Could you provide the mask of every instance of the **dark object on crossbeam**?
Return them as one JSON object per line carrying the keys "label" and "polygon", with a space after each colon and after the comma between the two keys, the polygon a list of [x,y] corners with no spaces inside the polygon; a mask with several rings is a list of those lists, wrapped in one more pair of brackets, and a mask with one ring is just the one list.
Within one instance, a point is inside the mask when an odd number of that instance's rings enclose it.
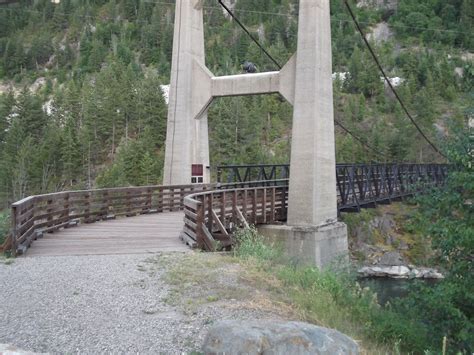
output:
{"label": "dark object on crossbeam", "polygon": [[249,61],[244,61],[243,65],[242,66],[243,70],[247,73],[256,73],[257,69],[256,65],[253,63]]}

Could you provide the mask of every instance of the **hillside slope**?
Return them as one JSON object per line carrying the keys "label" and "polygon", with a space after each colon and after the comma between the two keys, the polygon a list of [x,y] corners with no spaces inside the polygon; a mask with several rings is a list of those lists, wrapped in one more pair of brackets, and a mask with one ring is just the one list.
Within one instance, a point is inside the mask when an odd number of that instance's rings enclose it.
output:
{"label": "hillside slope", "polygon": [[[0,200],[6,203],[29,194],[73,188],[151,184],[160,182],[162,170],[167,108],[159,87],[169,82],[174,14],[173,1],[127,0],[62,0],[58,5],[46,0],[24,1],[0,7],[0,113]],[[463,124],[472,107],[473,61],[474,42],[472,37],[474,6],[470,0],[402,0],[389,2],[363,1],[353,6],[364,29],[369,33],[381,62],[391,77],[401,78],[398,89],[406,104],[426,133],[440,146],[453,124]],[[386,161],[430,162],[442,160],[419,136],[381,80],[377,70],[341,1],[331,1],[334,73],[344,73],[344,81],[339,74],[334,84],[336,116],[352,131],[374,147],[377,152],[370,151],[343,130],[337,129],[337,157],[339,162]],[[291,107],[277,95],[216,100],[209,112],[212,164],[288,162],[291,132]],[[250,60],[257,64],[259,71],[274,70],[274,65],[232,20],[226,17],[216,1],[205,0],[205,30],[207,64],[216,75],[240,73],[243,60]],[[280,63],[284,63],[295,50],[298,6],[296,0],[231,0],[235,12]]]}

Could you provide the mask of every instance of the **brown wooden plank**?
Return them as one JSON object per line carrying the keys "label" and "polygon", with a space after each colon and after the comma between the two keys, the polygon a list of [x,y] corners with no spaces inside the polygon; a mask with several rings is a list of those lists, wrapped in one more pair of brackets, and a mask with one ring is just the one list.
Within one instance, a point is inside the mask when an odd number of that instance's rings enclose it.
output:
{"label": "brown wooden plank", "polygon": [[27,251],[25,256],[59,255],[118,254],[154,252],[159,251],[185,251],[189,249],[179,238],[183,228],[183,212],[165,213],[138,216],[131,218],[125,218],[84,225],[77,228],[63,229],[53,234],[47,234],[42,238],[35,241]]}
{"label": "brown wooden plank", "polygon": [[229,235],[226,229],[222,223],[214,210],[212,210],[213,219],[214,221],[221,233],[227,236],[229,236]]}
{"label": "brown wooden plank", "polygon": [[236,213],[237,215],[239,220],[241,221],[245,228],[249,228],[249,225],[247,221],[242,213],[239,208],[236,209]]}

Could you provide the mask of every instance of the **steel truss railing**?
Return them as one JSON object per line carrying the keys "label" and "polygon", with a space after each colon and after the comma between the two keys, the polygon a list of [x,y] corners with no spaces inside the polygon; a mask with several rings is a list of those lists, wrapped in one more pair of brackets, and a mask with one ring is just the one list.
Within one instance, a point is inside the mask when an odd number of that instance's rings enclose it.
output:
{"label": "steel truss railing", "polygon": [[[336,164],[336,175],[339,210],[358,210],[362,207],[366,207],[376,203],[390,202],[390,200],[408,196],[434,186],[439,186],[443,184],[447,176],[448,164]],[[258,165],[222,165],[215,168],[217,172],[217,181],[230,183],[252,181],[269,181],[289,179],[290,164],[260,164]]]}

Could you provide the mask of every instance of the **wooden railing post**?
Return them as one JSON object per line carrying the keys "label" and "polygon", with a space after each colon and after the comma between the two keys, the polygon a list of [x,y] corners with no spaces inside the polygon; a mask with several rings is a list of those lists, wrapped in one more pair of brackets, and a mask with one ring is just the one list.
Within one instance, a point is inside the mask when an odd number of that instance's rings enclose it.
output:
{"label": "wooden railing post", "polygon": [[228,227],[226,215],[226,192],[224,191],[222,191],[221,204],[221,221],[224,226],[225,227],[227,228]]}
{"label": "wooden railing post", "polygon": [[238,217],[237,215],[237,211],[236,211],[238,207],[237,206],[237,190],[233,190],[232,199],[232,222],[234,227],[234,229],[237,224]]}
{"label": "wooden railing post", "polygon": [[131,197],[131,193],[132,192],[128,191],[126,193],[126,216],[129,217],[133,216],[132,212],[132,208],[131,203],[132,205]]}
{"label": "wooden railing post", "polygon": [[244,218],[247,219],[247,206],[248,192],[246,188],[244,191],[243,198],[242,209],[242,213]]}
{"label": "wooden railing post", "polygon": [[146,195],[146,200],[144,209],[142,209],[145,213],[149,213],[151,211],[152,201],[152,196],[153,190],[150,188],[149,187],[146,191],[147,197]]}
{"label": "wooden railing post", "polygon": [[207,226],[208,230],[212,233],[213,227],[213,195],[212,193],[207,195],[207,208],[208,212],[207,219]]}
{"label": "wooden railing post", "polygon": [[51,225],[51,223],[49,223],[53,220],[53,216],[51,214],[53,210],[52,206],[51,206],[53,202],[51,199],[48,199],[47,202],[47,207],[46,211],[48,215],[47,220],[48,221],[47,226],[50,227]]}
{"label": "wooden railing post", "polygon": [[65,220],[61,222],[65,222],[69,220],[70,208],[69,200],[70,198],[69,193],[67,193],[64,198],[64,203],[63,205],[64,211],[62,215],[62,216],[64,219]]}
{"label": "wooden railing post", "polygon": [[90,223],[90,208],[91,204],[90,197],[91,199],[91,194],[90,192],[86,192],[84,196],[85,200],[84,215],[84,219],[85,223]]}
{"label": "wooden railing post", "polygon": [[108,192],[106,189],[103,193],[103,205],[101,209],[100,216],[100,218],[105,220],[107,217],[109,209],[109,205]]}
{"label": "wooden railing post", "polygon": [[252,220],[254,225],[258,224],[257,223],[257,191],[258,191],[255,187],[253,190],[252,213]]}
{"label": "wooden railing post", "polygon": [[281,193],[281,205],[280,220],[286,220],[287,216],[287,211],[286,207],[287,199],[287,189],[284,187],[283,186]]}
{"label": "wooden railing post", "polygon": [[159,187],[161,188],[158,188],[158,196],[157,207],[157,211],[158,213],[163,212],[163,199],[164,191],[163,187]]}
{"label": "wooden railing post", "polygon": [[12,257],[16,257],[17,253],[17,249],[18,231],[18,221],[17,206],[13,205],[12,204],[11,211],[11,243]]}
{"label": "wooden railing post", "polygon": [[203,204],[200,200],[197,205],[197,209],[196,212],[197,216],[196,219],[196,223],[197,227],[195,231],[196,235],[196,241],[199,248],[202,249],[204,245],[204,234],[203,227],[205,222],[204,219],[204,206]]}
{"label": "wooden railing post", "polygon": [[275,206],[276,192],[275,187],[274,185],[271,189],[271,194],[272,192],[271,199],[271,204],[270,219],[270,223],[271,223],[275,221]]}

